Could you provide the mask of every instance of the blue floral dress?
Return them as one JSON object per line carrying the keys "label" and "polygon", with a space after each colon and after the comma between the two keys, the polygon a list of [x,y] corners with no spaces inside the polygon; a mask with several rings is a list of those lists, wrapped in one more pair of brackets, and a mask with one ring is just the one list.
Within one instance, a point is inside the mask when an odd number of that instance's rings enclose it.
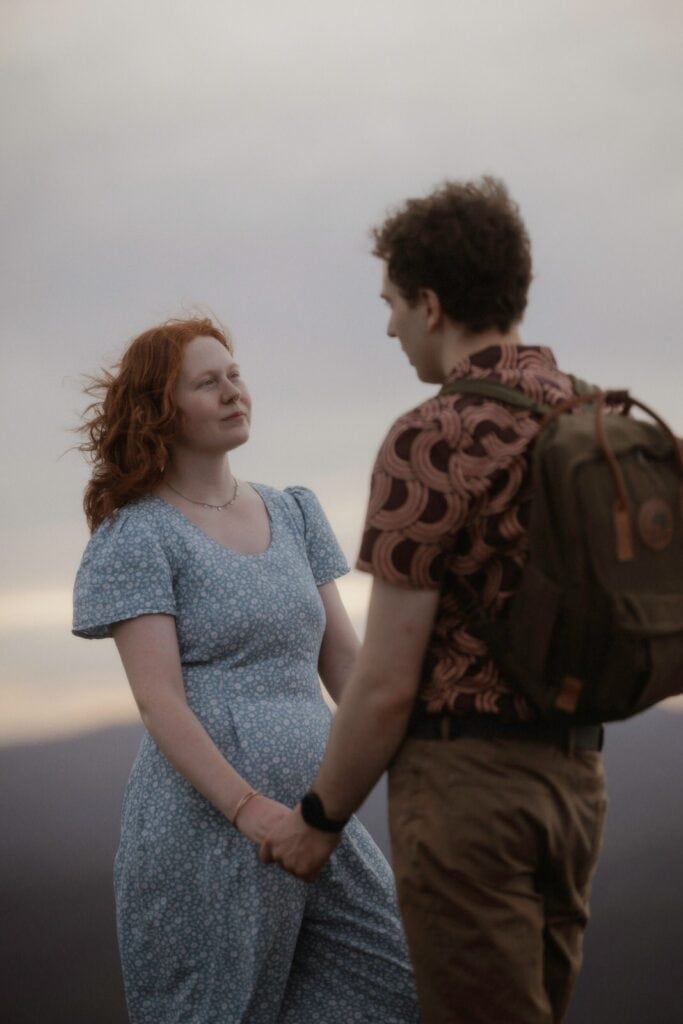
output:
{"label": "blue floral dress", "polygon": [[[409,1024],[418,1020],[413,982],[395,901],[393,877],[382,855],[356,818],[348,824],[341,843],[317,881],[309,885],[257,860],[259,851],[172,767],[150,736],[145,734],[127,785],[115,871],[118,931],[127,1001],[132,1024]],[[253,788],[292,806],[313,780],[325,747],[331,719],[318,684],[317,661],[326,618],[317,587],[348,571],[344,559],[315,495],[305,488],[276,489],[255,484],[270,517],[271,541],[264,553],[243,554],[222,546],[163,499],[151,496],[130,504],[96,530],[86,549],[75,583],[74,633],[89,639],[110,636],[110,623],[158,612],[175,616],[187,700],[222,753]]]}

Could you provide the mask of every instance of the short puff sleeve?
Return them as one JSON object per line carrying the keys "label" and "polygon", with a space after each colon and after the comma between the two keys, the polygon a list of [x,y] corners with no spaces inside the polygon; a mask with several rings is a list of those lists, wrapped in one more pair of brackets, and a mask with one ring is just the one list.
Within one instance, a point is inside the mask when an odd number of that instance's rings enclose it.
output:
{"label": "short puff sleeve", "polygon": [[284,493],[302,529],[308,559],[316,585],[320,586],[349,572],[349,567],[325,514],[316,496],[310,489],[300,486],[285,487]]}
{"label": "short puff sleeve", "polygon": [[176,615],[172,569],[157,532],[148,524],[135,520],[129,510],[125,509],[101,525],[91,538],[84,553],[76,578],[74,591],[73,634],[90,639],[110,637],[112,623],[154,613]]}

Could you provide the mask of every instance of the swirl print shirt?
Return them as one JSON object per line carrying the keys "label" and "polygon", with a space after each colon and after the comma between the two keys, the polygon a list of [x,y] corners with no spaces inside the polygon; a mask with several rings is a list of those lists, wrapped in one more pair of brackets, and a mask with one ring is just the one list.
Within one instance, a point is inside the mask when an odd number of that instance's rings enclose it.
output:
{"label": "swirl print shirt", "polygon": [[[374,465],[368,507],[357,568],[390,583],[417,589],[440,589],[441,596],[422,671],[419,699],[427,712],[493,713],[511,721],[533,717],[531,707],[501,676],[482,640],[471,633],[447,584],[451,575],[466,579],[491,617],[499,616],[519,579],[528,548],[527,526],[530,494],[527,450],[538,429],[538,419],[529,412],[483,396],[455,394],[431,398],[397,419],[387,433]],[[552,352],[546,347],[507,345],[486,348],[457,363],[443,383],[465,378],[493,380],[515,387],[540,403],[557,405],[573,394],[572,380],[558,369]]]}

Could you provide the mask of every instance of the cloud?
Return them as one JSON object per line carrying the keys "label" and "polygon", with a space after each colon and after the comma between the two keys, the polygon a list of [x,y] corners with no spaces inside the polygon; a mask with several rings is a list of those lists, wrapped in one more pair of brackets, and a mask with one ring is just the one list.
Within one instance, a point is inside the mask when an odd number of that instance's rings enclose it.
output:
{"label": "cloud", "polygon": [[74,688],[61,693],[59,701],[36,701],[35,695],[23,688],[5,684],[0,691],[0,746],[56,738],[93,730],[105,725],[136,721],[138,717],[136,706],[130,693],[120,680],[113,685],[90,688]]}
{"label": "cloud", "polygon": [[[602,384],[630,385],[681,431],[678,274],[683,221],[683,159],[679,123],[681,6],[661,0],[496,3],[491,0],[354,0],[342,6],[302,0],[201,1],[195,4],[10,0],[0,12],[0,110],[3,152],[0,228],[6,241],[0,276],[3,342],[2,475],[12,484],[4,498],[5,585],[19,596],[5,611],[25,639],[33,615],[53,660],[72,658],[55,638],[66,625],[66,596],[87,535],[79,506],[87,469],[77,455],[60,456],[75,440],[68,432],[82,404],[78,377],[112,361],[135,333],[196,303],[209,306],[231,326],[255,401],[254,438],[234,459],[238,475],[280,486],[300,481],[317,490],[350,559],[355,557],[372,460],[389,421],[427,395],[384,332],[378,268],[369,255],[367,228],[404,196],[422,193],[443,178],[492,171],[506,177],[531,227],[536,271],[525,338],[553,346],[562,365]],[[21,684],[40,692],[38,663]],[[351,583],[350,602],[363,603]]]}
{"label": "cloud", "polygon": [[0,632],[37,631],[54,628],[70,629],[72,595],[70,590],[61,588],[50,590],[22,590],[5,593],[0,593]]}

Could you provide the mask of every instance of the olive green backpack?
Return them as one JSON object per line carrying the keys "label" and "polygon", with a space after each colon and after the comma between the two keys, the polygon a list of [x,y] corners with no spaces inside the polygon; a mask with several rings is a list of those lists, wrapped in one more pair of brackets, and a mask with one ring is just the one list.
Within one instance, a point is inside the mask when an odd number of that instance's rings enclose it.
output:
{"label": "olive green backpack", "polygon": [[[683,448],[658,415],[624,391],[602,391],[575,380],[576,397],[558,407],[541,406],[520,391],[497,382],[467,378],[445,385],[440,395],[456,393],[480,395],[529,410],[543,418],[530,452],[532,489],[528,557],[519,584],[498,621],[489,620],[474,592],[461,577],[455,584],[463,612],[487,644],[505,679],[518,688],[547,720],[593,723],[626,718],[668,697],[683,692]],[[636,405],[655,420],[650,424],[629,414]]]}

